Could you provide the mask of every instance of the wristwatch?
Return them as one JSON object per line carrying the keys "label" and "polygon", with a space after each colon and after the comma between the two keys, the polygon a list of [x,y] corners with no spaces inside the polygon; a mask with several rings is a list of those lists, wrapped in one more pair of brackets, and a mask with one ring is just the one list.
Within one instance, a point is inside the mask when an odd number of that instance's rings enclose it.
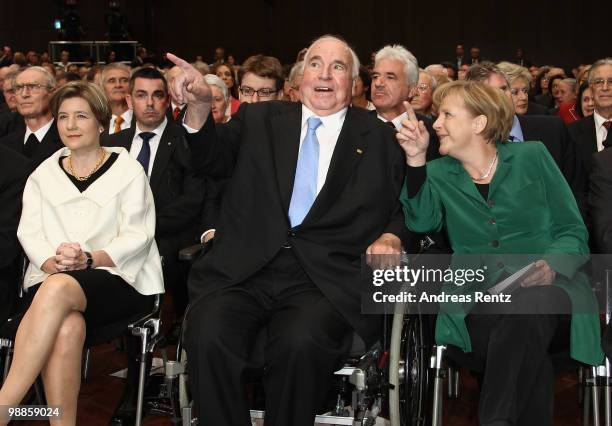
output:
{"label": "wristwatch", "polygon": [[87,259],[86,260],[86,269],[91,269],[93,264],[93,259],[91,253],[87,251],[84,252],[84,253]]}

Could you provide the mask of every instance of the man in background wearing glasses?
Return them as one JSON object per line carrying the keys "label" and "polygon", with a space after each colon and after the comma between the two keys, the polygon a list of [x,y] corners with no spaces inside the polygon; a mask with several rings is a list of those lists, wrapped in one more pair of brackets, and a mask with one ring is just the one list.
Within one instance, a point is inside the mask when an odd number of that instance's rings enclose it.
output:
{"label": "man in background wearing glasses", "polygon": [[239,85],[239,98],[240,102],[253,103],[272,100],[280,100],[282,97],[282,89],[284,82],[281,65],[277,58],[261,55],[256,55],[248,58],[241,67],[238,74]]}
{"label": "man in background wearing glasses", "polygon": [[18,112],[23,116],[26,125],[25,129],[18,130],[0,139],[0,144],[5,144],[20,153],[31,159],[35,167],[56,151],[63,146],[58,134],[57,127],[49,108],[49,101],[56,85],[55,79],[45,68],[36,66],[21,70],[14,79],[13,88],[15,92]]}

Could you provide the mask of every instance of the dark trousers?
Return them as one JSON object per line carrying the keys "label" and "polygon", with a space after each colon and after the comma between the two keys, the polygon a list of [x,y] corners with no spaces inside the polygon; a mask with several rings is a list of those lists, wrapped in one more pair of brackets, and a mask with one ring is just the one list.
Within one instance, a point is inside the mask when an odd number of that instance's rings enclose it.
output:
{"label": "dark trousers", "polygon": [[570,316],[559,312],[571,312],[571,303],[565,291],[556,286],[540,286],[522,289],[514,293],[512,306],[506,308],[491,304],[478,304],[466,318],[466,322],[472,343],[472,353],[465,354],[452,351],[448,354],[462,365],[482,373],[479,409],[479,421],[481,425],[493,425],[502,424],[526,426],[531,425],[545,426],[553,424],[554,375],[550,355],[551,346],[558,350],[568,347]]}
{"label": "dark trousers", "polygon": [[[298,262],[291,249],[281,249],[277,255],[267,266],[241,284],[223,289],[194,302],[187,315],[186,344],[189,362],[190,387],[199,413],[200,424],[204,426],[251,426],[245,388],[249,372],[260,369],[265,361],[263,380],[266,397],[265,425],[270,426],[312,426],[316,413],[331,384],[333,373],[350,348],[352,333],[351,327],[311,281]],[[255,350],[257,338],[265,337],[263,356]]]}

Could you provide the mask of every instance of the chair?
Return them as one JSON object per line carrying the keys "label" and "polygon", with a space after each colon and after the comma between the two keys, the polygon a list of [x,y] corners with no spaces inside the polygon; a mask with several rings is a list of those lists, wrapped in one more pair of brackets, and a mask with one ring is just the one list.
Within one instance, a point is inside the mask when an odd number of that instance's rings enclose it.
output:
{"label": "chair", "polygon": [[[147,362],[156,345],[161,339],[160,329],[161,325],[161,295],[157,293],[151,311],[137,313],[128,318],[89,331],[84,345],[86,352],[83,375],[87,377],[89,348],[109,341],[119,336],[127,330],[133,336],[140,339],[139,367],[137,409],[135,424],[140,426],[142,420],[145,378]],[[0,349],[5,354],[2,377],[4,381],[8,372],[12,358],[13,346],[16,333],[24,311],[10,318],[0,329]],[[34,387],[39,401],[44,401],[44,394],[41,390],[40,382],[37,380]]]}

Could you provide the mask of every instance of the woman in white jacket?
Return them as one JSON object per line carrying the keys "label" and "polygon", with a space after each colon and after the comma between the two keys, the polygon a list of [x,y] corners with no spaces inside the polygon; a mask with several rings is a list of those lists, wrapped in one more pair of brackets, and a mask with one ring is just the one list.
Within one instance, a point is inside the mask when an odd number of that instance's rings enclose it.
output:
{"label": "woman in white jacket", "polygon": [[115,322],[151,307],[155,294],[164,292],[160,259],[154,238],[155,216],[153,197],[143,167],[122,148],[102,148],[98,137],[112,116],[106,98],[97,86],[82,82],[73,82],[62,87],[52,96],[51,105],[61,138],[65,146],[40,165],[28,179],[23,196],[23,209],[18,231],[18,237],[30,261],[24,280],[25,291],[36,293],[22,320],[16,336],[14,358],[9,374],[0,392],[0,406],[18,405],[38,375],[42,374],[48,404],[62,406],[62,418],[56,424],[75,424],[77,401],[80,384],[81,355],[87,328]]}

